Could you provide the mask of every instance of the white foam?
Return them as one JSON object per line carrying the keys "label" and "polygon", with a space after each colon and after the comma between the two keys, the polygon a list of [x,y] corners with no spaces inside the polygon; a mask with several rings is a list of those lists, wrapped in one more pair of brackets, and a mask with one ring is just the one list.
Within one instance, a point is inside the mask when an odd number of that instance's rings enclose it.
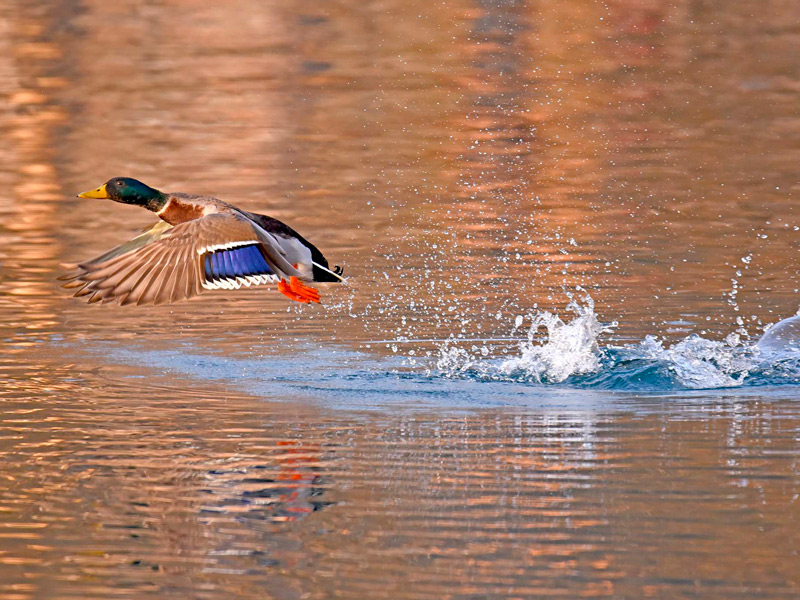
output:
{"label": "white foam", "polygon": [[[603,369],[613,369],[633,361],[646,361],[658,369],[664,369],[682,387],[693,389],[741,387],[747,377],[773,365],[776,352],[782,357],[798,356],[800,345],[800,316],[785,320],[769,329],[758,344],[746,337],[746,332],[738,330],[723,340],[712,340],[693,334],[671,345],[649,334],[641,342],[603,350],[598,343],[602,335],[610,331],[617,324],[603,325],[597,320],[592,299],[588,296],[580,303],[573,301],[568,306],[575,317],[565,320],[550,312],[538,312],[527,317],[531,324],[526,339],[518,343],[518,353],[509,357],[507,352],[501,357],[485,345],[466,348],[463,340],[451,339],[439,345],[436,366],[439,373],[447,377],[453,377],[468,373],[495,380],[524,379],[541,383],[560,383],[571,377],[596,373]],[[619,373],[624,377],[625,367]]]}
{"label": "white foam", "polygon": [[[604,327],[598,320],[594,312],[594,302],[588,295],[582,305],[575,301],[570,302],[568,307],[576,316],[568,322],[549,312],[542,312],[532,315],[532,323],[528,332],[528,339],[520,344],[520,355],[503,361],[498,366],[499,373],[506,375],[524,374],[538,381],[556,383],[564,381],[571,376],[596,372],[600,367],[600,351],[597,341],[600,335],[610,331],[613,326]],[[543,327],[546,334],[542,342],[540,332]]]}
{"label": "white foam", "polygon": [[[600,352],[597,340],[599,336],[610,331],[616,324],[604,326],[596,318],[593,299],[587,295],[581,304],[574,300],[568,304],[568,309],[575,314],[574,318],[566,322],[556,315],[546,311],[528,315],[531,323],[526,340],[519,343],[519,356],[498,361],[485,358],[485,352],[473,353],[448,342],[439,347],[439,356],[436,366],[445,376],[454,376],[467,371],[474,371],[484,376],[501,379],[520,376],[541,382],[554,383],[562,382],[571,376],[595,372],[601,367]],[[515,328],[522,324],[525,319],[516,318]]]}
{"label": "white foam", "polygon": [[737,335],[729,336],[726,341],[713,341],[694,334],[667,348],[653,336],[648,336],[639,344],[633,348],[640,358],[663,362],[682,385],[691,389],[704,389],[740,386],[750,370],[756,367],[756,363]]}

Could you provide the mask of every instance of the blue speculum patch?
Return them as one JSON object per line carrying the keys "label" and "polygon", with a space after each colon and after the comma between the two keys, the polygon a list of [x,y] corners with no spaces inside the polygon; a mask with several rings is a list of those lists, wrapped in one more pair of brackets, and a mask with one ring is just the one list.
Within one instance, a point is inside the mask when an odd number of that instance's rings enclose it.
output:
{"label": "blue speculum patch", "polygon": [[267,264],[257,245],[253,244],[248,246],[219,250],[206,254],[204,258],[204,272],[207,280],[233,279],[237,277],[244,277],[252,275],[271,275],[272,271]]}

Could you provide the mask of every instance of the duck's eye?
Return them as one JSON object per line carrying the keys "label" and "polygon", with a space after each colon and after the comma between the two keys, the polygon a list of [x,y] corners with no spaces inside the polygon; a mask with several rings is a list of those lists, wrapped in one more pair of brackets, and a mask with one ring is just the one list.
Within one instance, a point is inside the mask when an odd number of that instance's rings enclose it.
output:
{"label": "duck's eye", "polygon": [[116,185],[121,187],[122,186],[124,185],[124,182],[120,181],[118,181],[117,180]]}

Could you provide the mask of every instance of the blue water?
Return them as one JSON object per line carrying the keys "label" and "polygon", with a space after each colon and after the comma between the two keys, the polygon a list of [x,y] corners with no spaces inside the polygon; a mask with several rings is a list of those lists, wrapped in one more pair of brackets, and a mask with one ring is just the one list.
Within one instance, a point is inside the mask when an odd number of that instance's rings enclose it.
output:
{"label": "blue water", "polygon": [[318,402],[333,408],[427,407],[431,406],[472,407],[503,405],[594,408],[622,402],[633,394],[719,399],[724,396],[748,394],[794,396],[800,380],[800,354],[786,333],[793,328],[796,318],[786,320],[771,328],[762,339],[749,339],[733,333],[723,340],[711,340],[694,334],[669,345],[650,335],[640,342],[618,346],[601,344],[603,338],[614,326],[599,324],[590,305],[574,305],[575,318],[565,321],[546,312],[532,316],[527,338],[495,340],[393,340],[364,344],[358,348],[329,344],[321,346],[301,345],[290,353],[275,355],[266,348],[252,347],[236,355],[200,351],[200,345],[185,341],[170,350],[108,344],[92,347],[110,361],[203,381],[266,398]]}

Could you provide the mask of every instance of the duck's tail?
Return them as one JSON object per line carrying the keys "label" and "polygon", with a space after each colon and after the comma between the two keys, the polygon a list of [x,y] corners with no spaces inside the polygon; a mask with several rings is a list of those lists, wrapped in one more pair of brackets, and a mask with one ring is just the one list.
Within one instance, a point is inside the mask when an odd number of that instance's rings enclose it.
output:
{"label": "duck's tail", "polygon": [[333,270],[329,269],[327,265],[323,266],[316,262],[312,262],[313,268],[314,282],[344,282],[343,269],[341,266],[334,266]]}

